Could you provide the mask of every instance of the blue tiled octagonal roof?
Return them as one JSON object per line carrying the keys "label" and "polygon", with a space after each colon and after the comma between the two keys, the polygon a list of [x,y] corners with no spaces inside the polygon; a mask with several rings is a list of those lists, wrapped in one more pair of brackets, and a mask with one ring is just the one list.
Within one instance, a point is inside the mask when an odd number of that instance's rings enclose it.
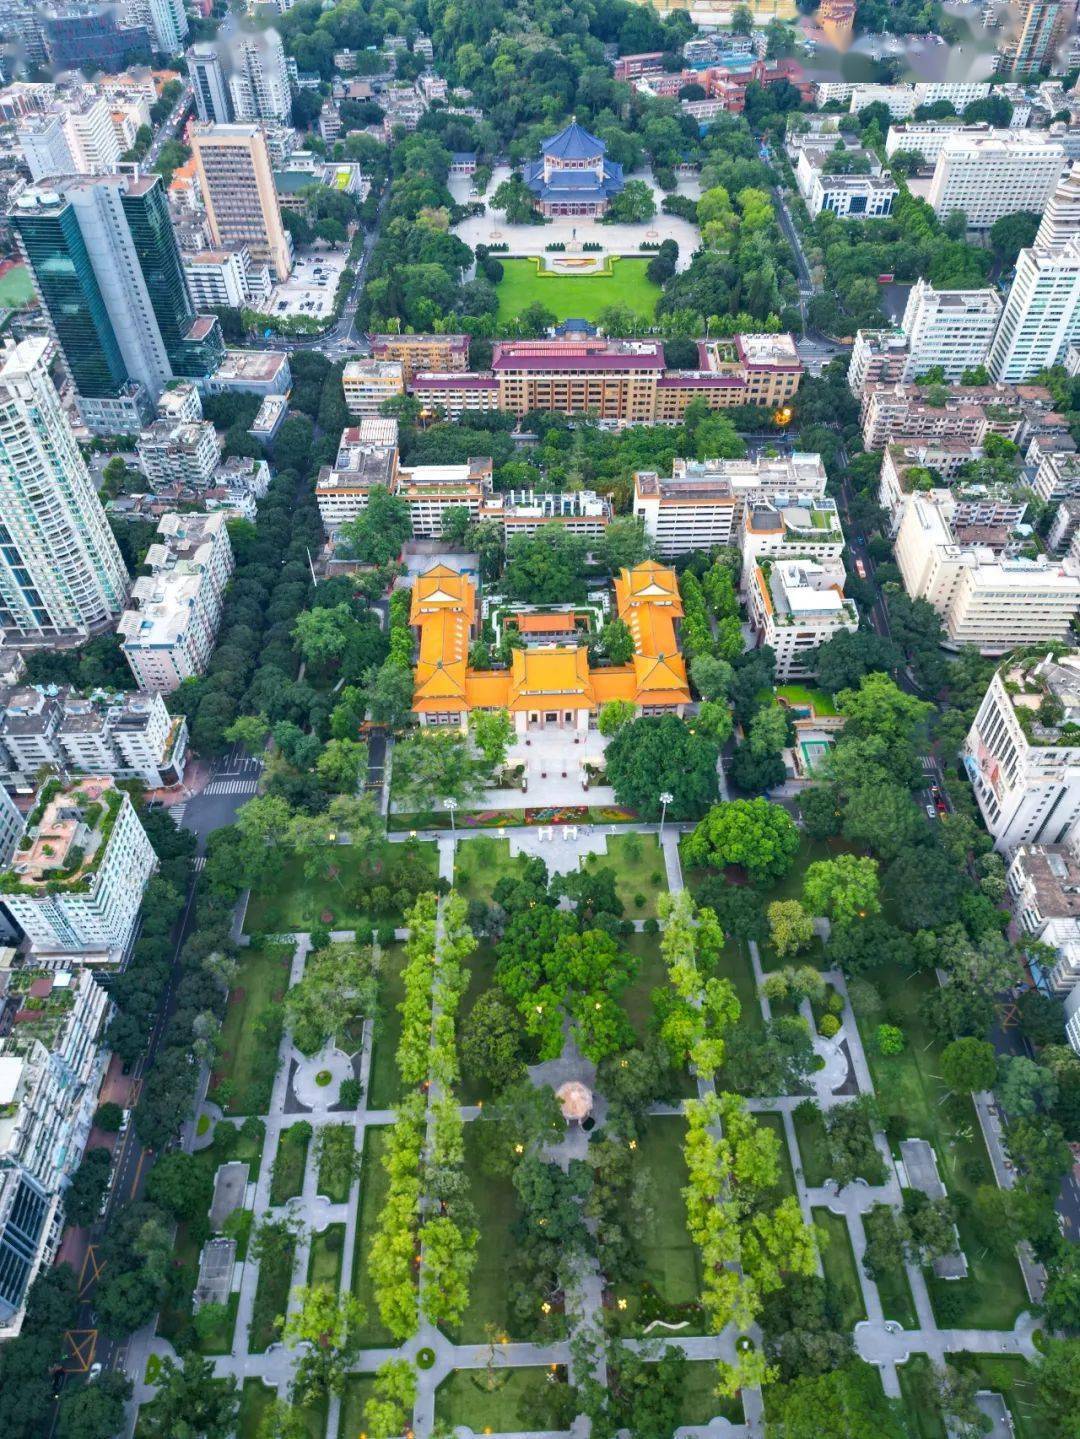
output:
{"label": "blue tiled octagonal roof", "polygon": [[587,131],[574,120],[560,132],[543,143],[541,148],[543,153],[557,158],[574,159],[585,159],[603,155],[607,149],[605,143]]}

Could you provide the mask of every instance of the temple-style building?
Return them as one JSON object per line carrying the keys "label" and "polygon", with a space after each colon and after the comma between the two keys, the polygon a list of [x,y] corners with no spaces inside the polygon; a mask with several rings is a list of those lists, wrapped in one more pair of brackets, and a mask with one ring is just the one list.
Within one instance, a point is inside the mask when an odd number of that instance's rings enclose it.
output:
{"label": "temple-style building", "polygon": [[439,564],[417,579],[413,589],[410,623],[419,629],[419,653],[415,674],[413,710],[422,725],[465,725],[473,709],[506,709],[512,714],[519,737],[531,729],[562,729],[583,733],[595,722],[600,706],[615,699],[632,701],[640,714],[682,713],[690,698],[685,662],[680,651],[675,622],[684,614],[674,571],[651,561],[622,571],[614,583],[617,612],[631,630],[635,650],[629,665],[591,667],[585,643],[532,643],[514,651],[510,670],[480,671],[468,666],[468,649],[479,627],[475,588],[469,578]]}
{"label": "temple-style building", "polygon": [[588,132],[574,120],[561,131],[542,143],[541,158],[525,165],[523,180],[533,194],[540,213],[546,217],[572,217],[599,218],[607,212],[611,198],[624,188],[622,166],[606,158],[606,144]]}

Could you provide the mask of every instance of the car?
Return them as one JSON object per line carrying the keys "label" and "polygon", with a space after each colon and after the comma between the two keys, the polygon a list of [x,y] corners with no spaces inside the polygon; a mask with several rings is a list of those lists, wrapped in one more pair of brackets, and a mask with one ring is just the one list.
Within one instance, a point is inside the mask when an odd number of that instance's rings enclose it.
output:
{"label": "car", "polygon": [[935,819],[938,813],[934,805],[930,803],[928,803],[924,806],[929,819]]}
{"label": "car", "polygon": [[99,1377],[103,1368],[102,1362],[96,1361],[90,1367],[88,1373],[87,1383],[91,1383]]}
{"label": "car", "polygon": [[947,811],[948,806],[940,786],[934,784],[931,789],[931,794],[935,807],[939,813],[943,813]]}

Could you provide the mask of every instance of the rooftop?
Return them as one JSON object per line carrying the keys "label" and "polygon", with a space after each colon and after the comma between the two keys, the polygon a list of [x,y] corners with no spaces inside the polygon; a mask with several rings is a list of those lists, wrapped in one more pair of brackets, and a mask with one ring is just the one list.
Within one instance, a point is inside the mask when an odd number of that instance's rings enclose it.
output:
{"label": "rooftop", "polygon": [[662,343],[657,341],[575,338],[550,340],[496,341],[493,348],[492,371],[544,371],[663,370],[665,361]]}
{"label": "rooftop", "polygon": [[1045,919],[1080,917],[1080,860],[1070,846],[1053,844],[1022,845],[1014,858],[1014,863],[1023,873],[1027,882],[1035,892],[1040,912]]}
{"label": "rooftop", "polygon": [[66,787],[56,779],[43,785],[9,870],[0,877],[0,893],[52,893],[86,889],[104,850],[125,797],[110,777],[92,777]]}
{"label": "rooftop", "polygon": [[1080,746],[1080,652],[1066,652],[1055,658],[1051,652],[1006,663],[999,672],[999,677],[1011,699],[1013,709],[1030,743],[1042,746]]}
{"label": "rooftop", "polygon": [[288,363],[288,355],[275,351],[227,350],[213,378],[221,382],[244,380],[266,382],[274,380]]}

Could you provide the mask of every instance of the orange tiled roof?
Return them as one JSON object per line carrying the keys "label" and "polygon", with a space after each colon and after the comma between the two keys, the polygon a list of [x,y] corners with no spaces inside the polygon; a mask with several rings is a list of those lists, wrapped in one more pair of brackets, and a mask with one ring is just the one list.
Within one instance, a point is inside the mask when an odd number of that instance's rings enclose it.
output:
{"label": "orange tiled roof", "polygon": [[[417,578],[412,593],[409,623],[419,628],[419,655],[415,673],[415,711],[461,713],[476,708],[506,708],[515,713],[555,705],[593,710],[610,699],[626,699],[639,704],[676,706],[690,701],[685,663],[678,646],[674,622],[684,614],[674,571],[653,561],[622,571],[615,581],[617,612],[630,628],[634,645],[633,664],[589,669],[587,648],[581,645],[555,645],[514,651],[510,672],[469,670],[468,651],[477,610],[475,587],[469,578],[441,565]],[[554,634],[566,630],[569,615],[536,614],[516,617],[523,633]]]}

